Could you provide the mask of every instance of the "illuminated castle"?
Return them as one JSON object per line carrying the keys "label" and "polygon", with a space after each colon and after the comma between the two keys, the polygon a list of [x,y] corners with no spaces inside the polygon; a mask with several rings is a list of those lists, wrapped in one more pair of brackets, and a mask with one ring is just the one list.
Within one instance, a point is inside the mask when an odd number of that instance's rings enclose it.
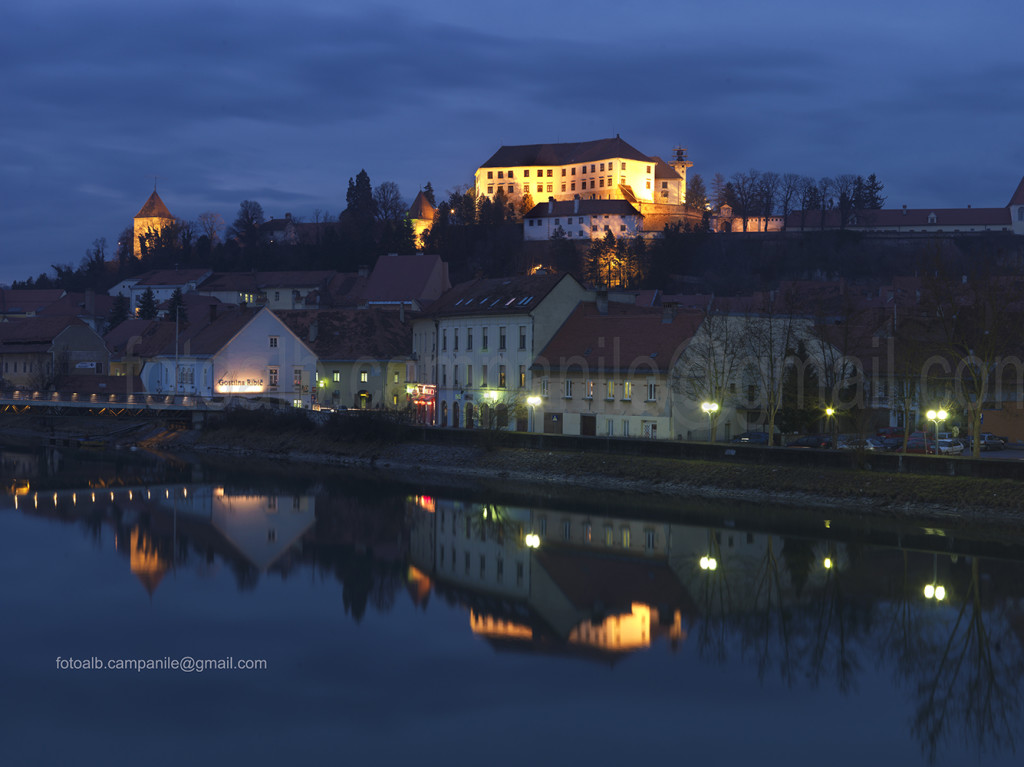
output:
{"label": "illuminated castle", "polygon": [[141,243],[141,237],[158,234],[164,228],[174,223],[174,219],[155,189],[134,219],[133,242],[133,255],[137,258],[141,258],[142,254]]}

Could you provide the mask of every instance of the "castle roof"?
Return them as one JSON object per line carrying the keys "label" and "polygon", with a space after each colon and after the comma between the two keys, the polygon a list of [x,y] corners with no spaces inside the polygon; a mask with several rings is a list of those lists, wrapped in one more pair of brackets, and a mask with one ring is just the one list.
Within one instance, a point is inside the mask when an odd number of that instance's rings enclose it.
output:
{"label": "castle roof", "polygon": [[577,209],[575,200],[555,200],[535,205],[524,218],[542,218],[554,216],[597,215],[640,216],[640,212],[625,200],[600,200],[580,199]]}
{"label": "castle roof", "polygon": [[173,217],[155,190],[154,190],[135,218],[156,218],[173,219]]}
{"label": "castle roof", "polygon": [[433,220],[435,212],[435,206],[431,204],[422,190],[420,190],[413,202],[408,213],[410,219]]}
{"label": "castle roof", "polygon": [[618,137],[583,142],[503,146],[480,167],[502,167],[564,165],[619,158],[653,163],[652,159]]}

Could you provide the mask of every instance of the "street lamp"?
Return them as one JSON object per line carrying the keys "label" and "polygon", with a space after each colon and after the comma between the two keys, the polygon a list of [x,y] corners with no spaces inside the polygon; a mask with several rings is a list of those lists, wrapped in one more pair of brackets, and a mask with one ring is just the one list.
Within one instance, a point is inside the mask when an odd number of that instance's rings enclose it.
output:
{"label": "street lamp", "polygon": [[829,422],[829,428],[832,446],[834,448],[836,447],[835,430],[835,416],[836,410],[830,406],[825,409],[825,413]]}
{"label": "street lamp", "polygon": [[933,421],[935,425],[935,454],[938,455],[939,453],[938,443],[939,423],[946,420],[949,414],[943,409],[937,410],[929,410],[926,414],[927,419]]}
{"label": "street lamp", "polygon": [[702,411],[706,413],[708,417],[709,427],[709,441],[714,443],[714,436],[712,424],[713,420],[713,414],[719,410],[719,405],[715,402],[702,402],[701,407]]}
{"label": "street lamp", "polygon": [[541,404],[541,397],[534,395],[527,398],[527,403],[530,408],[530,418],[529,431],[532,433],[534,429],[534,410],[537,405]]}

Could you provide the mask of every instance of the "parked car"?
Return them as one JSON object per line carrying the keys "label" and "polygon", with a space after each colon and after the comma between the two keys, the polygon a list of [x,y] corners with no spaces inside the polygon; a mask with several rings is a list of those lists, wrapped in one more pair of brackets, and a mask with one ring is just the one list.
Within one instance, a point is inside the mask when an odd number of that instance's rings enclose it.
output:
{"label": "parked car", "polygon": [[838,449],[873,451],[884,451],[885,448],[881,440],[871,437],[865,439],[853,438],[841,440],[838,445]]}
{"label": "parked car", "polygon": [[877,430],[876,436],[881,439],[893,437],[902,438],[903,434],[903,428],[899,427],[884,427]]}
{"label": "parked car", "polygon": [[768,446],[769,442],[769,435],[765,432],[744,432],[730,440],[734,443],[743,443]]}
{"label": "parked car", "polygon": [[830,435],[814,434],[812,435],[804,435],[790,440],[786,445],[787,447],[804,448],[830,448],[832,443]]}
{"label": "parked car", "polygon": [[903,440],[902,435],[898,436],[891,436],[882,438],[881,441],[885,450],[889,452],[893,452],[901,450],[903,446]]}
{"label": "parked car", "polygon": [[927,442],[923,439],[917,438],[913,438],[908,440],[906,447],[906,452],[919,454],[934,453],[934,441]]}
{"label": "parked car", "polygon": [[961,455],[964,449],[958,441],[951,439],[940,439],[937,444],[939,455]]}
{"label": "parked car", "polygon": [[981,438],[981,449],[985,451],[989,451],[1004,450],[1005,445],[1002,439],[991,434],[982,433]]}

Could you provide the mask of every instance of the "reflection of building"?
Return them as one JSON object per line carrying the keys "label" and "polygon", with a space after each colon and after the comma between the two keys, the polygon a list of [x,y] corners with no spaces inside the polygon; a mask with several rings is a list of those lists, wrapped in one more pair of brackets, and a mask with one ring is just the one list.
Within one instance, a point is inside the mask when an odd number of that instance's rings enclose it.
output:
{"label": "reflection of building", "polygon": [[223,488],[215,488],[212,495],[211,523],[246,559],[261,571],[266,571],[286,552],[295,545],[299,539],[315,522],[314,503],[311,495],[282,496],[274,495],[243,495],[226,493]]}
{"label": "reflection of building", "polygon": [[149,534],[136,526],[131,529],[129,545],[130,545],[129,560],[131,572],[140,580],[149,594],[153,594],[169,567],[168,562],[161,557],[154,542]]}

